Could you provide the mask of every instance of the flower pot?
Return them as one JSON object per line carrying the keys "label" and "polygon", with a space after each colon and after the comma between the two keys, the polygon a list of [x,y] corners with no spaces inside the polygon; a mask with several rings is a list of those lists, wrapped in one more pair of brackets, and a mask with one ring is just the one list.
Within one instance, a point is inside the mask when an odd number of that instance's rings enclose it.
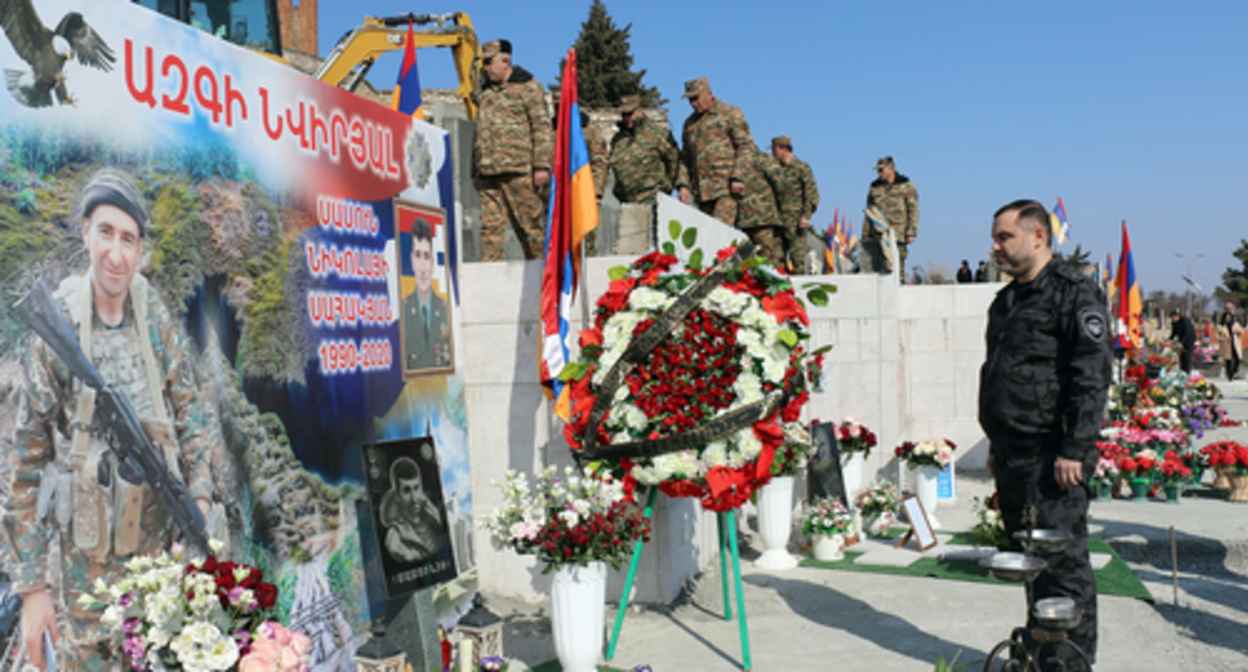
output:
{"label": "flower pot", "polygon": [[816,560],[825,561],[837,561],[844,558],[844,539],[842,535],[836,534],[832,535],[815,535],[813,543],[813,555]]}
{"label": "flower pot", "polygon": [[1095,483],[1095,499],[1098,501],[1107,501],[1112,498],[1113,482],[1108,480],[1097,480]]}
{"label": "flower pot", "polygon": [[940,525],[934,514],[937,507],[938,491],[938,475],[940,471],[939,467],[925,465],[916,468],[914,473],[915,487],[915,492],[926,514],[932,529],[940,529]]}
{"label": "flower pot", "polygon": [[1164,484],[1163,489],[1165,496],[1166,502],[1172,504],[1179,504],[1183,488],[1182,483],[1171,483],[1169,484]]}
{"label": "flower pot", "polygon": [[864,453],[858,452],[852,452],[841,455],[842,482],[847,499],[850,503],[861,489],[862,479],[865,463]]}
{"label": "flower pot", "polygon": [[603,647],[606,576],[606,563],[596,560],[583,567],[575,564],[561,566],[554,574],[551,590],[551,624],[556,656],[565,672],[595,672]]}
{"label": "flower pot", "polygon": [[1144,502],[1148,500],[1148,494],[1152,484],[1149,479],[1133,478],[1129,480],[1131,491],[1131,501]]}
{"label": "flower pot", "polygon": [[1232,502],[1243,503],[1248,502],[1248,474],[1231,474],[1229,477],[1231,484],[1230,492],[1228,495],[1228,501]]}
{"label": "flower pot", "polygon": [[869,535],[875,537],[886,537],[888,533],[889,528],[893,526],[895,519],[894,514],[890,512],[882,512],[870,518],[864,527],[864,531]]}
{"label": "flower pot", "polygon": [[1224,468],[1219,467],[1215,469],[1215,477],[1211,487],[1217,490],[1230,490],[1232,485],[1228,471]]}
{"label": "flower pot", "polygon": [[770,570],[784,570],[796,567],[797,561],[786,549],[792,527],[792,499],[794,476],[783,476],[773,478],[759,490],[757,498],[759,531],[765,550],[753,564],[757,567]]}

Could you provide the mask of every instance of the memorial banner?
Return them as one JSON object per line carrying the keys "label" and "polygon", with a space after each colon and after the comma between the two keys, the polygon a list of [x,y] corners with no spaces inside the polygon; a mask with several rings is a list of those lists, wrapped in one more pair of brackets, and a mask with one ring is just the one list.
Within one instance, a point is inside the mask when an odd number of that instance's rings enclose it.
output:
{"label": "memorial banner", "polygon": [[[89,556],[106,568],[157,531],[145,528],[136,542],[118,530],[126,519],[125,480],[109,476],[109,449],[79,422],[81,385],[72,383],[12,310],[12,300],[40,279],[47,281],[105,379],[124,388],[140,415],[169,416],[171,469],[196,498],[212,502],[208,532],[228,544],[221,556],[260,567],[279,588],[278,616],[312,638],[317,669],[353,669],[348,656],[365,639],[368,615],[356,512],[357,500],[368,497],[364,446],[424,437],[418,454],[423,471],[439,475],[439,545],[452,544],[436,575],[443,579],[473,568],[470,483],[459,322],[451,256],[458,251],[449,135],[437,128],[300,74],[288,66],[123,0],[19,0],[7,5],[0,56],[8,90],[0,92],[0,356],[0,463],[5,491],[6,544],[17,549],[16,577],[47,572],[60,610],[75,597],[73,564]],[[103,496],[74,498],[70,520],[35,519],[34,503],[53,463]],[[65,557],[32,558],[41,541],[21,536],[29,529],[60,537]],[[87,553],[85,515],[109,529]],[[100,468],[84,477],[78,447]],[[119,323],[110,307],[123,306]]]}

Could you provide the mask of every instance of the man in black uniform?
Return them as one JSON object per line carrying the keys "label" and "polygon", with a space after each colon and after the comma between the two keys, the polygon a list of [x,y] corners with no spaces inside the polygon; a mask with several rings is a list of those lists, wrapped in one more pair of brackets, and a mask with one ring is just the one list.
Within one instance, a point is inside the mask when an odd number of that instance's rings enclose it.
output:
{"label": "man in black uniform", "polygon": [[[999,292],[989,311],[986,361],[980,372],[979,421],[990,442],[989,467],[995,478],[1006,533],[1026,529],[1034,507],[1034,527],[1064,531],[1074,537],[1062,553],[1043,555],[1049,569],[1035,581],[1032,600],[1058,596],[1072,597],[1082,612],[1082,623],[1071,632],[1071,639],[1094,661],[1096,645],[1096,589],[1087,547],[1088,482],[1097,458],[1096,442],[1102,423],[1111,376],[1111,345],[1105,301],[1094,281],[1053,260],[1048,213],[1039,202],[1024,200],[1008,204],[995,213],[992,231],[994,256],[1002,270],[1015,279]],[[1074,656],[1064,655],[1068,671],[1080,669]],[[1069,646],[1054,649],[1069,655]]]}
{"label": "man in black uniform", "polygon": [[1180,310],[1174,309],[1171,314],[1172,328],[1169,338],[1178,342],[1181,347],[1179,355],[1180,369],[1186,373],[1191,373],[1194,352],[1196,341],[1196,333],[1195,328],[1190,318],[1181,314]]}

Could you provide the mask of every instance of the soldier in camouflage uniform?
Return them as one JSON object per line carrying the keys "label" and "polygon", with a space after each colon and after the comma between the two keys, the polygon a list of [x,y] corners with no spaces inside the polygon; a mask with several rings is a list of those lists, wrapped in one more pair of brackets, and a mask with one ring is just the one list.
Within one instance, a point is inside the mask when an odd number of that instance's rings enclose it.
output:
{"label": "soldier in camouflage uniform", "polygon": [[686,81],[684,97],[689,100],[694,112],[685,121],[682,133],[682,164],[677,180],[681,201],[689,205],[696,205],[704,212],[729,225],[735,225],[737,217],[737,201],[733,198],[745,192],[745,180],[753,157],[750,151],[756,148],[750,133],[749,126],[740,110],[715,98],[705,77]]}
{"label": "soldier in camouflage uniform", "polygon": [[657,193],[671,193],[680,165],[680,152],[672,134],[660,128],[646,116],[639,96],[632,95],[623,97],[620,104],[621,119],[618,130],[611,142],[610,163],[615,175],[613,192],[621,204],[654,205]]}
{"label": "soldier in camouflage uniform", "polygon": [[779,136],[772,139],[772,154],[781,166],[781,178],[777,193],[783,226],[781,230],[785,238],[785,245],[794,274],[805,274],[813,271],[807,267],[808,248],[807,235],[810,229],[810,220],[819,205],[819,193],[809,164],[794,155],[790,136]]}
{"label": "soldier in camouflage uniform", "polygon": [[[880,158],[877,162],[876,167],[878,178],[870,184],[866,208],[878,207],[886,217],[895,239],[901,283],[905,284],[908,247],[916,239],[919,220],[919,210],[917,192],[912,182],[906,176],[896,173],[892,156]],[[882,252],[880,239],[872,227],[864,226],[862,244],[865,271],[871,272],[882,269]]]}
{"label": "soldier in camouflage uniform", "polygon": [[[169,548],[173,525],[150,487],[130,484],[119,477],[107,444],[89,431],[94,397],[42,340],[32,335],[32,343],[24,354],[24,377],[11,459],[11,495],[4,514],[15,590],[24,595],[21,632],[32,665],[44,670],[43,633],[49,630],[55,642],[59,669],[92,671],[119,668],[118,656],[105,643],[98,613],[76,603],[96,579],[117,578],[129,556],[152,554]],[[106,381],[124,392],[156,444],[162,448],[173,476],[183,479],[202,512],[208,515],[211,499],[210,450],[220,449],[220,436],[207,411],[198,401],[191,349],[154,290],[138,271],[147,219],[141,195],[126,176],[107,169],[95,174],[82,193],[83,233],[91,264],[86,275],[67,278],[53,294],[78,335],[82,349]],[[48,557],[52,537],[58,535],[62,555],[59,572],[50,572]],[[52,506],[42,505],[50,495]]]}
{"label": "soldier in camouflage uniform", "polygon": [[554,136],[542,86],[525,69],[511,65],[511,44],[504,39],[485,43],[482,49],[483,70],[487,80],[480,94],[480,106],[473,146],[472,175],[481,199],[482,217],[482,261],[498,261],[503,259],[507,228],[514,230],[528,259],[540,258],[545,244],[545,195],[549,186],[554,144]]}
{"label": "soldier in camouflage uniform", "polygon": [[784,269],[786,250],[778,203],[778,191],[781,180],[781,166],[775,158],[764,153],[752,143],[742,152],[748,159],[743,192],[739,200],[739,207],[736,224],[759,248],[760,254],[766,257],[772,265],[779,269]]}
{"label": "soldier in camouflage uniform", "polygon": [[[1015,201],[996,212],[992,229],[994,257],[1015,279],[999,292],[989,310],[986,361],[981,370],[978,420],[990,443],[989,467],[994,475],[1006,532],[1010,535],[1032,523],[1036,529],[1055,529],[1072,535],[1072,540],[1062,552],[1041,555],[1049,566],[1034,582],[1031,600],[1060,596],[1072,597],[1082,612],[1082,621],[1069,637],[1094,662],[1097,636],[1096,587],[1087,547],[1089,483],[1098,455],[1096,446],[1105,409],[1112,362],[1108,317],[1104,297],[1095,282],[1053,259],[1048,211],[1036,201]],[[1073,657],[1065,658],[1066,670],[1085,670]],[[1059,647],[1060,655],[1070,656],[1068,647]]]}
{"label": "soldier in camouflage uniform", "polygon": [[[581,110],[581,124],[590,160],[591,174],[593,178],[596,201],[600,205],[610,171],[608,146],[605,138],[598,126],[591,122],[587,114]],[[595,252],[595,244],[597,228],[589,231],[584,238],[583,243],[586,256],[593,256]]]}

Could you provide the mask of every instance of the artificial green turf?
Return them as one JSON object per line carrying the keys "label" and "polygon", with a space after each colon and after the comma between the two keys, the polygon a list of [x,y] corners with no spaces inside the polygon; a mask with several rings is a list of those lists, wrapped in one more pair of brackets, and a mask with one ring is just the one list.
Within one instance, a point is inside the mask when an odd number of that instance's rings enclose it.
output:
{"label": "artificial green turf", "polygon": [[[960,559],[940,559],[933,557],[921,557],[905,567],[854,564],[862,553],[846,549],[843,560],[829,562],[819,561],[812,558],[802,560],[800,564],[807,567],[914,576],[928,576],[947,579],[1006,584],[992,576],[974,560]],[[1097,537],[1090,537],[1088,544],[1090,553],[1108,553],[1112,558],[1102,569],[1094,571],[1099,594],[1131,597],[1153,602],[1152,595],[1136,575],[1107,542]],[[974,545],[973,538],[967,533],[955,533],[948,543],[956,545]]]}

